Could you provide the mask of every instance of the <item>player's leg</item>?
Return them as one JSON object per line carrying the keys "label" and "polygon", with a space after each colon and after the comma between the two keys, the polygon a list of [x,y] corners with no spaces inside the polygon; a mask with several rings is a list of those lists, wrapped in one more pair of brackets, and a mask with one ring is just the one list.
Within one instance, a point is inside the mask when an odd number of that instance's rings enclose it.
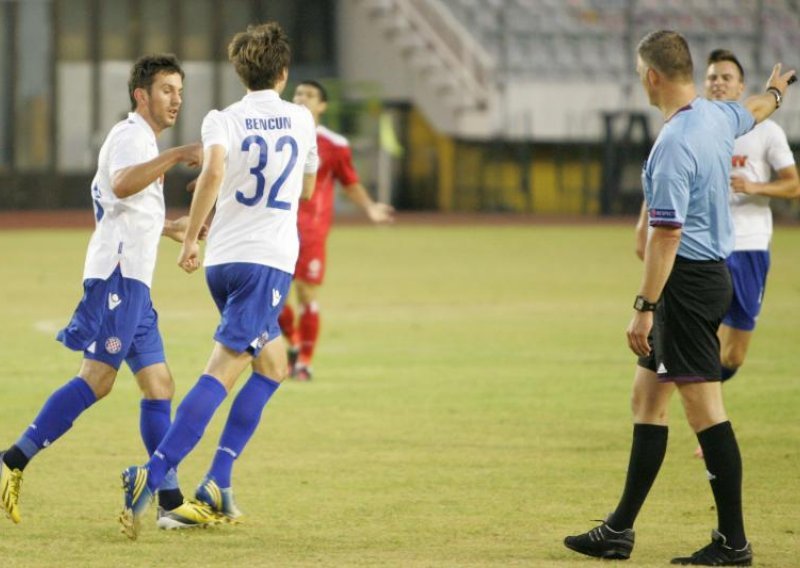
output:
{"label": "player's leg", "polygon": [[[136,371],[135,376],[143,395],[141,402],[140,430],[146,449],[151,457],[166,434],[171,424],[171,401],[174,394],[174,382],[166,363],[162,362],[149,365]],[[176,469],[169,470],[158,488],[158,503],[157,526],[163,529],[175,529],[192,528],[207,525],[217,521],[213,512],[203,505],[185,500],[178,484]]]}
{"label": "player's leg", "polygon": [[253,362],[253,372],[234,400],[210,468],[197,490],[196,496],[198,500],[208,504],[215,510],[231,518],[239,518],[242,514],[234,502],[232,487],[232,472],[234,461],[238,459],[259,425],[264,407],[287,376],[287,364],[286,353],[282,339],[278,337],[266,345]]}
{"label": "player's leg", "polygon": [[103,362],[83,359],[78,375],[51,394],[36,417],[19,439],[3,456],[3,461],[13,469],[24,470],[28,463],[38,452],[52,444],[69,430],[78,416],[98,400],[106,396],[112,388],[117,372],[115,368]]}
{"label": "player's leg", "polygon": [[84,358],[79,373],[73,379],[51,394],[38,414],[31,424],[11,447],[0,455],[2,462],[0,466],[0,502],[8,517],[17,524],[21,519],[18,505],[22,474],[31,459],[42,450],[48,447],[66,433],[80,415],[98,400],[110,392],[116,373],[116,369],[105,363]]}
{"label": "player's leg", "polygon": [[149,460],[143,467],[131,466],[123,471],[124,508],[119,519],[124,533],[131,539],[137,538],[140,526],[140,520],[169,471],[176,469],[180,463],[198,443],[213,415],[242,371],[247,367],[252,358],[248,352],[238,352],[216,342],[210,358],[202,375],[177,408],[175,419]]}
{"label": "player's leg", "polygon": [[[135,377],[143,396],[140,405],[140,433],[149,457],[151,457],[171,426],[171,404],[175,388],[173,378],[167,365],[162,339],[158,326],[158,316],[150,303],[145,306],[139,326],[126,360]],[[170,469],[158,489],[158,502],[157,527],[165,529],[189,528],[205,525],[213,521],[215,517],[206,508],[185,500],[178,484],[176,469]]]}
{"label": "player's leg", "polygon": [[722,380],[723,382],[733,377],[745,360],[756,322],[762,306],[770,263],[769,251],[736,251],[730,255],[727,261],[733,287],[733,298],[720,326],[718,334],[721,346]]}
{"label": "player's leg", "polygon": [[296,332],[295,319],[295,314],[293,309],[288,302],[284,306],[284,308],[279,317],[279,324],[284,337],[292,344],[292,339]]}
{"label": "player's leg", "polygon": [[[140,403],[140,433],[148,455],[152,455],[170,427],[172,420],[171,404],[174,391],[174,382],[166,364],[162,362],[144,367],[135,372],[135,377],[143,396]],[[170,470],[159,488],[159,505],[166,509],[172,509],[180,505],[183,499],[177,484],[177,476],[174,470]]]}
{"label": "player's leg", "polygon": [[721,360],[723,368],[723,381],[733,377],[736,372],[743,364],[745,360],[753,334],[753,331],[739,329],[722,324],[719,330],[719,335],[721,346]]}
{"label": "player's leg", "polygon": [[318,301],[318,290],[324,279],[326,267],[326,236],[301,235],[301,246],[295,273],[295,288],[297,299],[298,319],[297,336],[293,343],[298,350],[297,361],[293,368],[292,376],[299,380],[309,380],[312,374],[311,365],[320,329],[320,311]]}
{"label": "player's leg", "polygon": [[267,341],[264,345],[254,347],[253,373],[234,400],[210,469],[198,488],[196,497],[229,517],[239,517],[241,513],[234,504],[231,486],[231,474],[234,461],[238,458],[258,426],[264,408],[281,383],[287,376],[287,357],[277,317],[282,312],[291,281],[291,275],[272,269],[266,269],[264,274],[266,288],[271,290],[272,305],[265,310],[262,303],[260,311],[264,317],[257,322],[259,335]]}
{"label": "player's leg", "polygon": [[[0,489],[2,506],[14,522],[19,522],[18,497],[22,472],[30,460],[41,450],[49,446],[70,429],[77,418],[94,403],[108,394],[113,386],[118,369],[131,345],[143,299],[137,285],[122,277],[118,268],[106,279],[89,279],[84,282],[84,294],[67,326],[59,332],[57,338],[69,349],[83,351],[84,357],[78,375],[52,394],[30,426],[10,449],[3,453],[0,469]],[[15,492],[10,484],[18,486]],[[139,283],[140,288],[148,288]]]}
{"label": "player's leg", "polygon": [[235,383],[237,378],[247,368],[253,357],[247,352],[236,352],[217,341],[205,370],[193,388],[188,392],[177,409],[174,421],[146,466],[149,472],[148,487],[154,493],[169,470],[175,468],[197,443],[201,438],[214,413]]}
{"label": "player's leg", "polygon": [[[140,405],[140,433],[149,457],[154,452],[171,425],[171,404],[175,389],[174,381],[167,365],[163,342],[158,326],[158,316],[150,302],[144,308],[141,320],[126,360],[136,380],[142,394]],[[179,490],[176,471],[170,470],[159,488],[158,496],[159,506],[166,510],[175,509],[183,503],[183,496]]]}
{"label": "player's leg", "polygon": [[296,315],[294,310],[287,299],[279,316],[278,321],[280,327],[283,335],[288,345],[287,349],[289,374],[291,374],[299,353],[299,330],[296,321]]}
{"label": "player's leg", "polygon": [[675,559],[677,563],[729,562],[736,561],[747,562],[752,559],[752,551],[745,536],[742,507],[742,462],[737,440],[724,408],[720,381],[680,384],[679,390],[689,424],[695,432],[703,451],[707,471],[717,510],[718,525],[711,543],[691,556]]}
{"label": "player's leg", "polygon": [[318,301],[318,295],[319,285],[298,280],[295,285],[297,290],[300,305],[299,328],[300,345],[297,362],[293,375],[297,380],[310,380],[312,376],[312,361],[320,330],[320,313]]}
{"label": "player's leg", "polygon": [[[129,320],[139,321],[137,312],[141,304],[138,296],[128,299],[130,282],[123,278],[120,271],[116,270],[107,280],[89,279],[84,282],[84,294],[67,326],[59,332],[57,338],[68,348],[85,353],[78,375],[52,394],[48,399],[39,414],[17,443],[4,456],[3,460],[6,464],[11,459],[13,469],[23,470],[29,460],[42,449],[48,446],[70,429],[75,419],[92,404],[109,393],[114,383],[117,371],[132,343],[136,324],[130,325]],[[124,302],[111,303],[113,298],[127,298]],[[106,309],[106,301],[113,305],[113,309]]]}
{"label": "player's leg", "polygon": [[210,292],[222,316],[214,336],[215,346],[203,374],[178,407],[174,423],[147,465],[149,471],[148,486],[152,491],[170,468],[175,467],[199,440],[214,412],[245,369],[264,346],[282,336],[277,320],[285,302],[291,281],[291,275],[262,266],[245,263],[232,263],[206,268],[206,277]]}
{"label": "player's leg", "polygon": [[279,317],[279,324],[286,342],[287,358],[287,367],[289,374],[292,374],[299,354],[299,331],[295,321],[296,317],[293,309],[287,301]]}

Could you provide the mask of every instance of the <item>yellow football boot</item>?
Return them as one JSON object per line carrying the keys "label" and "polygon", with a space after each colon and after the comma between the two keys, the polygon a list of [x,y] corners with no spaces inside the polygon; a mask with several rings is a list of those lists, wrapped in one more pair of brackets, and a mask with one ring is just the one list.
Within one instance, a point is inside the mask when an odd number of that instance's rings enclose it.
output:
{"label": "yellow football boot", "polygon": [[2,453],[0,453],[0,504],[5,512],[7,517],[15,523],[19,523],[21,519],[18,505],[22,479],[22,471],[18,469],[11,470],[2,460]]}
{"label": "yellow football boot", "polygon": [[204,527],[222,522],[221,516],[215,513],[207,504],[198,502],[185,500],[182,504],[174,509],[166,510],[158,506],[157,519],[157,527],[165,530],[169,530]]}

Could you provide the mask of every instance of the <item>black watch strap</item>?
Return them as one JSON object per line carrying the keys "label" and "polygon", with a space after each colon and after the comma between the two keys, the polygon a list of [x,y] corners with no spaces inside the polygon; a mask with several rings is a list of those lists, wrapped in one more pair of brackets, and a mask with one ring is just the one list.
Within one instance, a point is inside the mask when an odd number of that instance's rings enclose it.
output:
{"label": "black watch strap", "polygon": [[633,306],[635,310],[642,312],[651,311],[655,311],[656,309],[657,303],[651,303],[641,295],[637,295]]}

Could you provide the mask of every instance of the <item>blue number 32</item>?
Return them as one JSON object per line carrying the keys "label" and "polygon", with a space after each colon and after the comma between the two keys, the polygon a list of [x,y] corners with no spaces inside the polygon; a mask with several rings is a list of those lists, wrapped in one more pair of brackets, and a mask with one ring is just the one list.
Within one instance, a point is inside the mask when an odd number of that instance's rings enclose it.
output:
{"label": "blue number 32", "polygon": [[[263,198],[266,182],[263,172],[267,165],[269,152],[267,143],[261,136],[251,135],[243,140],[241,148],[242,152],[249,152],[251,146],[255,144],[259,146],[259,156],[257,165],[249,170],[256,179],[256,186],[255,193],[251,196],[247,196],[241,191],[236,192],[236,200],[246,206],[255,206]],[[289,145],[291,152],[290,158],[280,175],[270,187],[265,207],[285,210],[291,210],[291,203],[277,200],[278,193],[295,166],[298,156],[298,147],[295,139],[290,136],[286,135],[278,139],[275,146],[275,152],[282,152],[285,146]]]}

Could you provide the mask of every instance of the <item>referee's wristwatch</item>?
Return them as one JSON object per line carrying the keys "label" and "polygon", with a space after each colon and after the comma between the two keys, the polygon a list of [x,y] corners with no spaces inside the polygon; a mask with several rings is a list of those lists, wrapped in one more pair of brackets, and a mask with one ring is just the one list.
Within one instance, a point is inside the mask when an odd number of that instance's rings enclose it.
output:
{"label": "referee's wristwatch", "polygon": [[637,295],[634,302],[633,307],[636,310],[640,312],[655,311],[656,309],[657,303],[651,303],[641,295]]}
{"label": "referee's wristwatch", "polygon": [[783,93],[776,87],[771,86],[766,89],[766,92],[771,93],[775,98],[776,105],[776,109],[780,108],[783,100]]}

